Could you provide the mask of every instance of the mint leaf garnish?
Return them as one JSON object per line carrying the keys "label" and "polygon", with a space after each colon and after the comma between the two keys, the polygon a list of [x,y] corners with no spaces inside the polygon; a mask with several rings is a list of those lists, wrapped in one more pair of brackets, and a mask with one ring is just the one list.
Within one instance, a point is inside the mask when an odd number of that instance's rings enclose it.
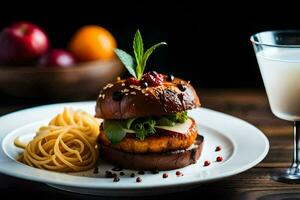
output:
{"label": "mint leaf garnish", "polygon": [[137,30],[134,37],[133,44],[133,49],[135,57],[135,59],[132,58],[132,56],[124,51],[119,49],[115,49],[116,54],[129,72],[129,73],[137,79],[140,80],[142,77],[149,57],[153,52],[156,48],[162,45],[168,45],[164,42],[161,42],[151,47],[145,52],[144,51],[143,39],[139,30]]}
{"label": "mint leaf garnish", "polygon": [[156,48],[162,45],[167,45],[167,43],[163,42],[161,42],[159,43],[155,45],[154,45],[147,50],[143,56],[141,67],[142,67],[142,75],[144,71],[147,63],[147,61],[149,57],[153,52]]}
{"label": "mint leaf garnish", "polygon": [[142,37],[139,30],[137,30],[137,32],[135,34],[133,44],[133,48],[134,52],[137,65],[140,65],[143,58],[144,49],[143,46],[143,42]]}
{"label": "mint leaf garnish", "polygon": [[116,54],[124,65],[126,69],[127,69],[130,74],[136,78],[137,78],[135,68],[136,67],[134,61],[133,57],[131,55],[120,49],[117,48],[114,50]]}

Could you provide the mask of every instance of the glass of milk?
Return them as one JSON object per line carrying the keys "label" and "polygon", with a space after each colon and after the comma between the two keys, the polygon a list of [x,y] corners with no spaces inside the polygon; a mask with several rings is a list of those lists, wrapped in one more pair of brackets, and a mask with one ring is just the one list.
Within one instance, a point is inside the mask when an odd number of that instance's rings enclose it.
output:
{"label": "glass of milk", "polygon": [[283,31],[268,31],[255,34],[250,39],[253,45],[258,63],[265,87],[271,109],[274,115],[281,119],[291,121],[294,123],[294,140],[293,161],[290,168],[282,172],[275,174],[272,178],[279,181],[291,183],[300,183],[300,144],[299,140],[300,134],[300,30],[285,30]]}

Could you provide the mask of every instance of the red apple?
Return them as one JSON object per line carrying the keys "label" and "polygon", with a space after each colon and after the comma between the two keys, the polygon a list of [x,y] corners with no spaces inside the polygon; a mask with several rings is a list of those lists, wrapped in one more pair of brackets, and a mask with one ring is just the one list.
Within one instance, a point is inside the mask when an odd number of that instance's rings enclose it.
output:
{"label": "red apple", "polygon": [[54,67],[67,67],[71,66],[75,64],[75,60],[73,55],[69,52],[61,49],[53,49],[43,55],[39,60],[38,63],[39,66]]}
{"label": "red apple", "polygon": [[0,33],[0,64],[24,64],[33,63],[37,58],[43,54],[48,50],[49,44],[48,38],[44,31],[38,26],[28,22],[17,22],[6,28]]}

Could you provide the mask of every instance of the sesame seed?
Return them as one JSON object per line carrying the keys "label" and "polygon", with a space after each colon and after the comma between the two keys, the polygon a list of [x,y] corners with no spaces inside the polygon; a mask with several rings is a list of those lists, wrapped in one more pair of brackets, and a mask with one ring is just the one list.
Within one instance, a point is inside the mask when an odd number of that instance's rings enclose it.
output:
{"label": "sesame seed", "polygon": [[148,96],[150,94],[146,93],[145,96]]}
{"label": "sesame seed", "polygon": [[128,94],[129,93],[125,93],[126,97]]}
{"label": "sesame seed", "polygon": [[129,92],[131,93],[129,94],[136,95],[136,92],[132,91],[133,92]]}
{"label": "sesame seed", "polygon": [[108,86],[110,88],[114,86],[115,85],[111,84]]}
{"label": "sesame seed", "polygon": [[129,85],[130,88],[138,90],[141,90],[141,86],[133,85]]}
{"label": "sesame seed", "polygon": [[102,89],[105,90],[108,88],[114,87],[113,86],[113,84],[111,83],[109,83]]}
{"label": "sesame seed", "polygon": [[125,83],[122,83],[121,86],[125,86]]}

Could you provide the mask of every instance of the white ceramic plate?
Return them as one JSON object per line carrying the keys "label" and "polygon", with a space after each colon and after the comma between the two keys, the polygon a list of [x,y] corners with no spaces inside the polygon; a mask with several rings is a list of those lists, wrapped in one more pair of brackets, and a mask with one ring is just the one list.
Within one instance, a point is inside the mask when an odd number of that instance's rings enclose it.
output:
{"label": "white ceramic plate", "polygon": [[[138,175],[137,172],[129,170],[123,170],[124,174],[119,182],[113,182],[111,178],[105,178],[104,174],[106,170],[111,170],[113,166],[102,161],[99,162],[99,173],[94,175],[93,170],[82,173],[68,174],[59,173],[42,170],[30,167],[16,161],[16,157],[22,150],[13,145],[13,140],[18,136],[24,141],[30,140],[39,126],[47,124],[48,121],[58,113],[63,111],[65,106],[82,109],[94,115],[95,102],[80,102],[78,103],[67,103],[48,105],[27,109],[9,114],[0,118],[0,140],[2,144],[0,151],[0,172],[5,174],[24,179],[45,183],[54,187],[74,192],[99,195],[112,196],[133,196],[166,193],[189,189],[197,186],[201,183],[219,179],[240,173],[258,164],[267,154],[269,147],[268,140],[262,132],[253,126],[246,122],[237,118],[218,112],[203,108],[196,109],[189,112],[189,115],[195,119],[200,134],[204,136],[204,147],[202,155],[197,163],[181,169],[183,176],[176,176],[176,170],[167,171],[169,177],[164,179],[162,177],[163,171],[156,174],[152,174],[147,172],[143,175]],[[137,183],[135,178],[130,177],[131,172],[142,178],[142,183]],[[205,160],[211,160],[211,165],[207,167],[202,166]],[[225,159],[221,162],[215,162],[217,156],[221,156]],[[216,146],[221,146],[222,150],[217,152],[215,150]]]}

